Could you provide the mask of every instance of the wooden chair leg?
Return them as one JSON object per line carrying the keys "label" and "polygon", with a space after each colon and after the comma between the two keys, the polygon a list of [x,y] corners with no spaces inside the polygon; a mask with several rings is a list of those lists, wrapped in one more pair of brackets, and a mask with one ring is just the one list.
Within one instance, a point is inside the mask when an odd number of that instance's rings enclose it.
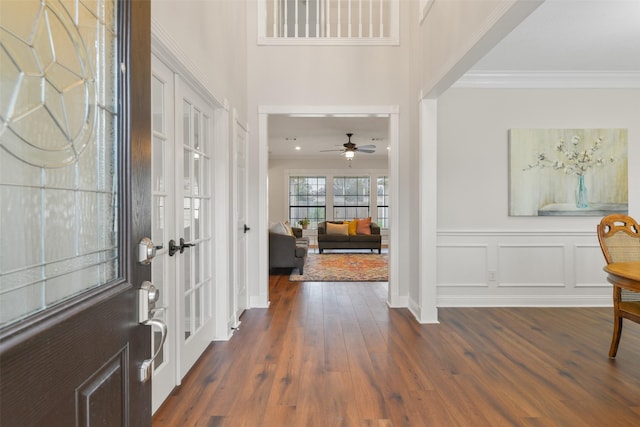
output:
{"label": "wooden chair leg", "polygon": [[609,352],[609,358],[615,358],[616,356],[621,336],[622,328],[622,324],[623,318],[616,313],[614,315],[614,326],[613,335]]}

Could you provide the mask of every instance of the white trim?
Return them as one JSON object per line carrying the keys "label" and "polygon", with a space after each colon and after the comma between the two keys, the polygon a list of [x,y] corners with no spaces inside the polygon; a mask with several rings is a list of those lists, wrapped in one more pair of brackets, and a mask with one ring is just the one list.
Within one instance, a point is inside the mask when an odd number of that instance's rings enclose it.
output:
{"label": "white trim", "polygon": [[500,296],[494,295],[492,296],[447,296],[438,298],[438,307],[612,307],[612,301],[610,295],[604,296],[556,295],[534,295]]}
{"label": "white trim", "polygon": [[419,16],[419,24],[423,24],[422,23],[427,16],[431,10],[433,5],[435,2],[435,0],[420,0],[420,4],[421,10]]}
{"label": "white trim", "polygon": [[534,236],[575,237],[592,237],[596,236],[596,230],[548,230],[542,229],[538,230],[528,229],[516,229],[512,230],[498,229],[471,229],[449,230],[444,229],[437,232],[438,237],[462,237],[485,236],[525,236],[530,237]]}
{"label": "white trim", "polygon": [[412,311],[419,323],[438,323],[437,300],[437,203],[437,169],[438,165],[437,158],[438,132],[437,125],[437,100],[431,99],[422,99],[419,104],[419,169],[420,173],[419,180],[420,213],[419,226],[419,287],[416,304]]}
{"label": "white trim", "polygon": [[152,35],[151,48],[152,52],[157,58],[163,62],[177,74],[207,101],[215,108],[221,107],[229,110],[228,102],[217,97],[209,90],[206,84],[207,80],[204,73],[197,67],[181,49],[179,46],[158,23],[153,20],[151,22]]}
{"label": "white trim", "polygon": [[398,46],[400,43],[398,36],[392,37],[356,38],[306,38],[302,37],[296,38],[291,37],[287,38],[283,37],[276,38],[266,37],[258,37],[257,44],[263,46]]}
{"label": "white trim", "polygon": [[258,289],[254,289],[248,288],[250,307],[253,308],[257,307],[264,308],[269,307],[269,299],[268,280],[269,276],[268,257],[268,214],[269,210],[268,201],[269,188],[268,175],[268,113],[260,108],[258,108],[258,167],[257,174],[258,200],[257,231],[257,275],[252,278],[248,278],[249,282],[257,283]]}
{"label": "white trim", "polygon": [[449,61],[442,66],[435,77],[429,80],[434,83],[429,87],[423,87],[420,92],[422,96],[431,99],[436,99],[459,79],[480,59],[485,55],[514,28],[518,25],[531,13],[545,1],[543,0],[530,0],[526,1],[506,1],[500,2],[480,26],[471,34],[464,41],[449,57]]}
{"label": "white trim", "polygon": [[400,149],[399,136],[399,121],[398,106],[389,108],[390,114],[388,131],[389,151],[388,164],[389,213],[389,226],[388,230],[389,248],[389,273],[388,304],[392,307],[407,307],[408,300],[406,296],[401,297],[399,294],[399,278],[400,252],[403,252],[403,257],[409,257],[408,248],[401,248],[398,230],[400,229],[401,225],[398,220],[400,216],[400,202],[399,198],[400,190],[399,180],[400,176],[399,147]]}
{"label": "white trim", "polygon": [[[340,106],[304,106],[264,105],[258,107],[258,169],[257,173],[258,183],[258,201],[257,212],[269,213],[268,198],[268,115],[273,114],[281,114],[298,117],[387,117],[389,121],[389,132],[388,139],[390,144],[389,163],[390,196],[389,267],[389,283],[388,304],[393,307],[406,306],[407,300],[398,296],[399,288],[398,284],[399,278],[399,255],[401,251],[398,233],[392,231],[399,214],[399,204],[397,199],[399,188],[399,158],[397,154],[399,146],[399,106],[395,105],[382,106],[376,105]],[[268,307],[268,214],[262,214],[258,216],[259,221],[257,229],[258,239],[257,266],[255,280],[259,292],[251,294],[251,307]]]}
{"label": "white trim", "polygon": [[640,72],[634,71],[625,72],[621,71],[533,71],[497,70],[493,71],[469,71],[451,86],[457,88],[518,88],[585,89],[632,89],[640,88]]}

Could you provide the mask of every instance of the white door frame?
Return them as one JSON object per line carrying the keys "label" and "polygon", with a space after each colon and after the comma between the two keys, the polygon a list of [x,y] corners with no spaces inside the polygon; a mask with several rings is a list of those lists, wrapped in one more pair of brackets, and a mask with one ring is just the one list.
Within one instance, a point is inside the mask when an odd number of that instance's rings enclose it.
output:
{"label": "white door frame", "polygon": [[399,215],[399,158],[398,154],[399,136],[399,106],[395,105],[380,106],[376,105],[357,106],[272,106],[263,105],[258,107],[258,161],[257,180],[258,186],[257,249],[254,253],[257,259],[257,268],[249,271],[248,283],[257,283],[257,288],[250,289],[250,307],[267,307],[269,303],[268,286],[268,169],[268,117],[275,114],[292,115],[299,117],[386,117],[389,121],[389,132],[388,139],[390,146],[388,161],[389,165],[390,187],[389,258],[389,275],[388,304],[393,307],[401,305],[398,288],[399,249],[398,233],[395,232]]}

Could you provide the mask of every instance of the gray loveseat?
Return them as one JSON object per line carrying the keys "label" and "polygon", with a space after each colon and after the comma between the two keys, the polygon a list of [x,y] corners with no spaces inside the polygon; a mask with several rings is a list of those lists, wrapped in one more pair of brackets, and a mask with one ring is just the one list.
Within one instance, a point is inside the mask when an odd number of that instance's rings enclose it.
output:
{"label": "gray loveseat", "polygon": [[280,268],[298,268],[299,274],[303,274],[304,264],[308,253],[309,239],[302,236],[302,229],[293,227],[292,228],[294,236],[276,233],[269,231],[269,269]]}
{"label": "gray loveseat", "polygon": [[[377,224],[372,222],[370,226],[371,235],[362,234],[350,235],[327,234],[326,229],[326,222],[323,222],[318,225],[317,234],[317,238],[319,253],[322,253],[324,249],[365,249],[378,250],[378,253],[381,253],[381,241],[380,228]],[[327,221],[334,224],[343,224],[343,221]]]}

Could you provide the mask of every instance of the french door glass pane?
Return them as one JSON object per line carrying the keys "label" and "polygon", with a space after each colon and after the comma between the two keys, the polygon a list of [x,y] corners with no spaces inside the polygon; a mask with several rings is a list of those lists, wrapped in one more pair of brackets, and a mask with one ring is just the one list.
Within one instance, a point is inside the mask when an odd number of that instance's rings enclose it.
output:
{"label": "french door glass pane", "polygon": [[3,124],[0,128],[0,233],[3,243],[0,247],[0,325],[5,326],[116,279],[119,273],[118,226],[118,133],[116,68],[118,63],[117,4],[114,0],[62,1],[21,0],[0,2],[0,118]]}

